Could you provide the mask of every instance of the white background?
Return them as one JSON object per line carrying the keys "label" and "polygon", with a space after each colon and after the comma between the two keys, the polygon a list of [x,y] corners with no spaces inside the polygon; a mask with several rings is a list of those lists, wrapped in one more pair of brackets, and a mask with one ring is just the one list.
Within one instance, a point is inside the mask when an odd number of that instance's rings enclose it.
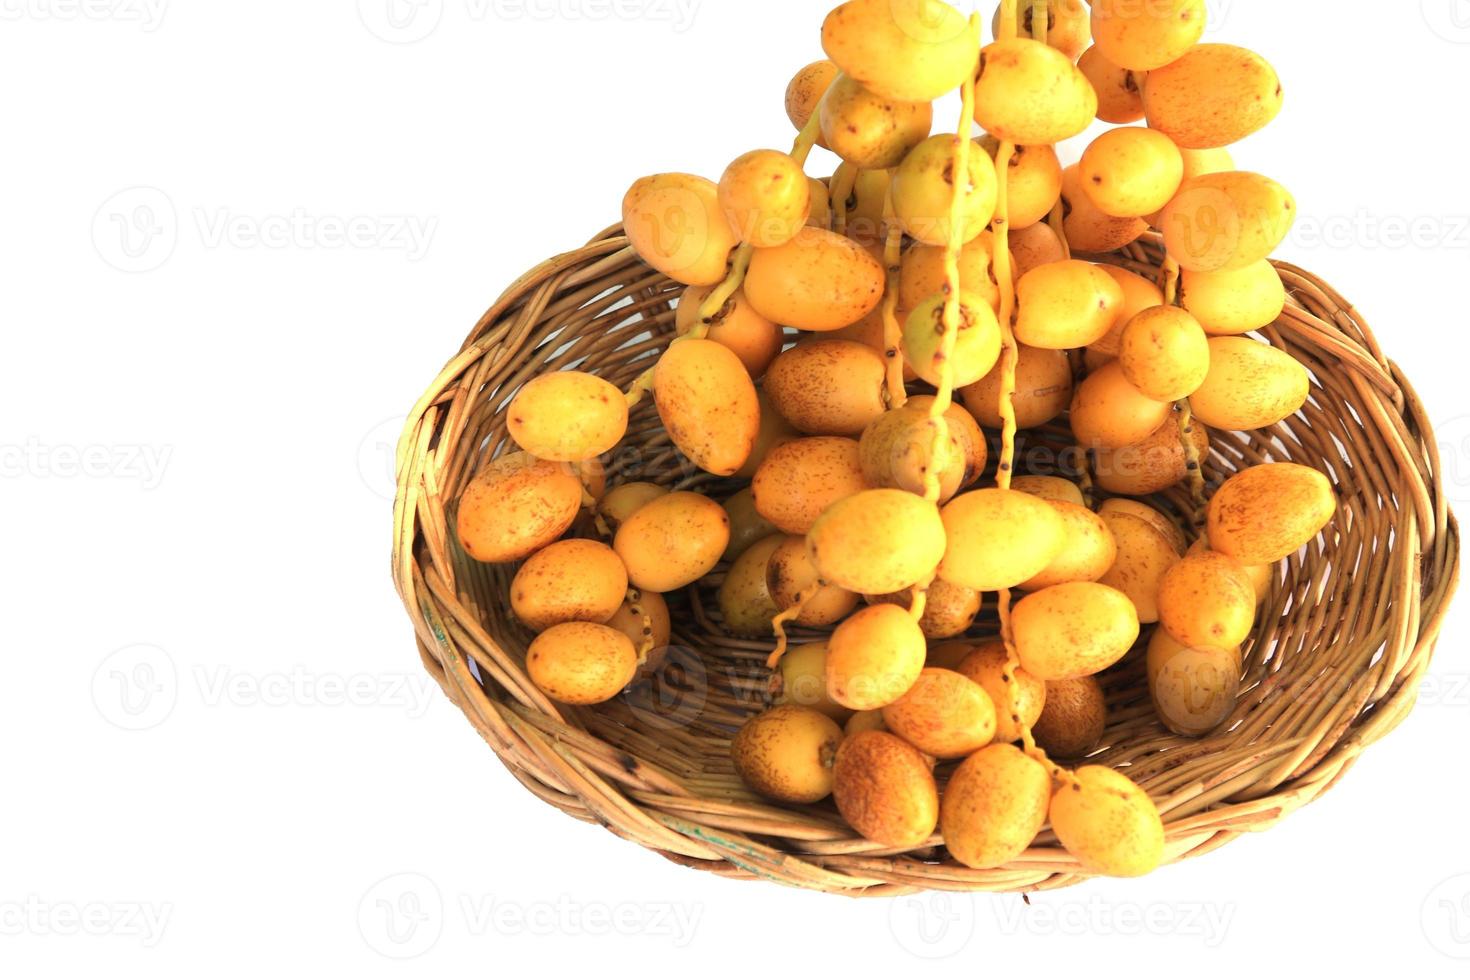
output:
{"label": "white background", "polygon": [[[1271,831],[1137,882],[1104,881],[1022,903],[1015,896],[856,902],[688,872],[546,807],[525,792],[419,670],[410,630],[389,582],[390,456],[399,421],[485,307],[521,270],[614,222],[624,187],[646,172],[682,169],[716,176],[737,153],[790,140],[780,98],[790,72],[818,56],[822,0],[523,0],[403,0],[409,18],[389,21],[387,0],[0,0],[0,138],[4,139],[0,258],[0,441],[3,445],[5,678],[0,688],[5,790],[0,812],[0,972],[12,977],[343,972],[358,977],[605,969],[622,976],[808,968],[1002,974],[1114,963],[1143,971],[1231,976],[1329,962],[1406,975],[1462,975],[1470,952],[1469,790],[1462,763],[1470,704],[1466,613],[1453,615],[1419,710],[1325,798]],[[1470,505],[1463,296],[1470,260],[1463,98],[1470,89],[1470,4],[1460,0],[1214,0],[1211,38],[1256,46],[1278,66],[1289,92],[1283,116],[1237,151],[1240,166],[1270,173],[1297,192],[1304,222],[1280,254],[1323,273],[1354,299],[1427,399],[1442,431],[1456,504]]]}

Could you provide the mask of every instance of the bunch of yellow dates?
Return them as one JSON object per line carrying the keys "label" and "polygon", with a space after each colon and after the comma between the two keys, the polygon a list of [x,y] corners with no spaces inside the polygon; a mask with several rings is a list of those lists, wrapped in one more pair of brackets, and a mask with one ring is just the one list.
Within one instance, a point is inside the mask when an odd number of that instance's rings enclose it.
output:
{"label": "bunch of yellow dates", "polygon": [[[1202,471],[1212,431],[1267,429],[1299,413],[1309,397],[1309,371],[1288,354],[1250,336],[1282,316],[1287,292],[1269,257],[1293,225],[1294,199],[1271,178],[1236,169],[1227,147],[1268,124],[1281,108],[1282,88],[1270,64],[1242,47],[1199,43],[1207,21],[1204,0],[1006,0],[984,45],[980,23],[935,0],[852,0],[832,10],[821,30],[826,59],[800,69],[788,88],[786,111],[800,134],[791,153],[763,148],[738,157],[717,183],[680,173],[637,180],[622,206],[629,244],[650,267],[687,286],[676,312],[677,339],[629,393],[587,373],[555,372],[525,384],[507,410],[509,434],[524,452],[493,462],[460,501],[458,537],[475,560],[522,563],[509,594],[514,614],[538,635],[527,651],[528,675],[553,700],[584,706],[615,698],[670,640],[667,594],[716,576],[721,625],[730,636],[773,639],[776,705],[748,721],[731,743],[736,768],[753,792],[787,804],[834,803],[855,832],[888,848],[924,847],[938,833],[952,858],[972,868],[998,868],[1023,853],[1049,820],[1063,846],[1095,874],[1142,875],[1162,861],[1165,835],[1155,803],[1125,775],[1105,766],[1061,767],[1098,749],[1107,719],[1099,676],[1142,644],[1158,718],[1178,735],[1206,735],[1230,719],[1242,673],[1241,652],[1280,567],[1328,526],[1337,504],[1325,475],[1290,463],[1247,468],[1208,494]],[[646,393],[674,444],[701,471],[749,484],[722,502],[649,483],[589,487],[583,465],[617,448]],[[1078,480],[1015,473],[1015,431],[1055,425],[1065,415],[1084,466]],[[1071,255],[1115,253],[1155,228],[1168,254],[1157,278]],[[1196,526],[1186,528],[1144,499],[1187,484],[1198,503]],[[1115,124],[1064,169],[1055,147],[1099,121]],[[933,134],[933,101],[960,92],[960,130]],[[999,600],[1000,636],[972,637],[985,593]],[[562,539],[591,500],[603,539]],[[814,144],[843,160],[829,179],[804,173]],[[786,648],[787,624],[828,631],[825,641]]]}

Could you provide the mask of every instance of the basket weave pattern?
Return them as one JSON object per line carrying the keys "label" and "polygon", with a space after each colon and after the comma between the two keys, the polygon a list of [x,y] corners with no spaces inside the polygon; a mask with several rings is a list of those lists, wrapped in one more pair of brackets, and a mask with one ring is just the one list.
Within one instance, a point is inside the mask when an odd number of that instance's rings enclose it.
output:
{"label": "basket weave pattern", "polygon": [[[511,617],[507,595],[514,567],[481,565],[465,557],[453,534],[456,501],[476,472],[510,445],[503,413],[519,387],[542,372],[578,369],[625,388],[652,365],[674,335],[674,305],[683,288],[642,264],[615,225],[582,248],[542,263],[515,282],[487,313],[412,412],[398,449],[393,562],[395,583],[412,619],[422,663],[521,783],[546,802],[692,868],[835,893],[884,897],[923,889],[1017,892],[1065,887],[1088,877],[1047,830],[1023,856],[1003,869],[974,872],[947,860],[937,838],[916,851],[897,853],[856,837],[831,806],[782,807],[754,798],[735,774],[727,752],[731,736],[770,697],[769,644],[725,635],[714,598],[721,572],[670,600],[674,649],[655,677],[596,710],[555,706],[532,685],[523,666],[531,634]],[[1266,432],[1216,434],[1204,471],[1212,489],[1234,472],[1266,461],[1294,461],[1326,472],[1338,488],[1340,512],[1319,540],[1285,564],[1244,652],[1246,673],[1237,711],[1216,733],[1198,740],[1171,735],[1156,719],[1139,655],[1104,675],[1110,718],[1102,749],[1091,760],[1123,769],[1158,802],[1167,833],[1166,862],[1206,853],[1247,832],[1264,830],[1331,787],[1367,747],[1395,728],[1412,708],[1458,578],[1459,530],[1446,505],[1437,446],[1420,400],[1350,304],[1309,272],[1278,262],[1290,296],[1286,313],[1261,336],[1301,361],[1313,374],[1312,398],[1301,414]],[[647,398],[632,416],[626,442],[605,461],[609,483],[648,480],[719,496],[739,486],[700,473],[673,448]],[[1155,278],[1162,255],[1156,241],[1146,240],[1103,259]],[[1055,457],[1069,437],[1059,428],[1026,434],[1017,460]],[[1149,501],[1187,524],[1192,502],[1182,489]],[[996,615],[992,596],[970,636],[995,635]],[[586,518],[575,532],[595,534]]]}

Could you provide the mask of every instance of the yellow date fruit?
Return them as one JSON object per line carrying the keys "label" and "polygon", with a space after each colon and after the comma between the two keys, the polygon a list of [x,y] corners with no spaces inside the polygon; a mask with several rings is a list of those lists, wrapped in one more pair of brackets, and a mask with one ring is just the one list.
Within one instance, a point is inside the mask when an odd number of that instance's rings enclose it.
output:
{"label": "yellow date fruit", "polygon": [[762,796],[785,803],[808,804],[819,802],[831,794],[836,754],[844,733],[831,718],[815,710],[793,705],[773,708],[747,721],[731,743],[731,756],[737,771],[746,784]]}
{"label": "yellow date fruit", "polygon": [[[1183,435],[1180,430],[1179,412],[1172,412],[1163,424],[1152,434],[1142,441],[1116,449],[1100,449],[1096,451],[1093,474],[1098,486],[1110,493],[1131,496],[1147,496],[1175,486],[1189,476],[1189,466]],[[1195,420],[1188,437],[1202,460],[1208,458],[1210,451],[1210,434],[1208,428]]]}
{"label": "yellow date fruit", "polygon": [[777,533],[778,529],[758,511],[752,487],[747,487],[725,500],[722,505],[729,519],[730,529],[730,540],[722,557],[726,561],[733,561],[755,543]]}
{"label": "yellow date fruit", "polygon": [[1015,642],[1021,664],[1030,674],[1045,681],[1064,680],[1096,675],[1121,660],[1133,646],[1141,633],[1138,614],[1131,600],[1120,591],[1097,583],[1075,583],[1057,586],[1027,596],[1014,606],[1012,619]]}
{"label": "yellow date fruit", "polygon": [[[924,612],[918,621],[921,631],[928,640],[948,639],[962,635],[972,626],[981,608],[981,594],[975,590],[949,583],[941,579],[935,579],[928,588]],[[908,610],[912,606],[914,589],[909,589],[902,592],[868,598],[871,603],[889,603]],[[931,661],[928,666],[936,666]]]}
{"label": "yellow date fruit", "polygon": [[830,191],[827,184],[815,177],[808,177],[809,194],[811,203],[807,222],[810,226],[822,229],[831,230],[833,222],[833,211]]}
{"label": "yellow date fruit", "polygon": [[995,138],[1022,145],[1053,145],[1082,133],[1094,120],[1098,105],[1097,96],[1087,79],[1068,56],[1034,39],[1019,38],[991,43],[982,50],[976,88],[976,121]]}
{"label": "yellow date fruit", "polygon": [[1046,265],[1029,272],[1017,285],[1018,314],[1014,330],[1018,341],[1032,347],[1055,350],[1067,350],[1085,347],[1104,337],[1112,328],[1124,301],[1123,289],[1102,267],[1079,260],[1067,260]]}
{"label": "yellow date fruit", "polygon": [[631,590],[616,613],[604,625],[621,632],[629,638],[640,655],[646,651],[646,659],[639,670],[644,674],[655,673],[664,664],[671,640],[672,623],[666,600],[660,593]]}
{"label": "yellow date fruit", "polygon": [[940,829],[950,854],[960,863],[974,869],[998,868],[1020,856],[1036,838],[1048,818],[1052,780],[1045,766],[1009,744],[997,744],[979,751],[964,762],[950,778],[940,804]]}
{"label": "yellow date fruit", "polygon": [[1085,506],[1085,498],[1079,486],[1070,480],[1058,477],[1030,475],[1013,478],[1011,488],[1050,502],[1072,504],[1080,507]]}
{"label": "yellow date fruit", "polygon": [[[947,280],[945,266],[945,247],[917,244],[909,247],[902,255],[898,309],[911,311],[943,290]],[[994,309],[999,305],[999,290],[992,273],[991,263],[994,246],[992,235],[984,231],[980,236],[965,244],[958,255],[961,291],[981,298]],[[907,319],[906,315],[899,314],[899,323]]]}
{"label": "yellow date fruit", "polygon": [[1066,543],[1066,527],[1057,512],[1049,503],[1019,491],[988,488],[964,494],[947,505],[941,514],[950,545],[938,570],[942,579],[984,592],[1014,587],[1042,572],[1060,554]]}
{"label": "yellow date fruit", "polygon": [[598,511],[613,531],[646,504],[668,493],[670,489],[651,482],[635,482],[618,486],[607,492],[598,507]]}
{"label": "yellow date fruit", "polygon": [[772,620],[781,610],[772,598],[768,581],[768,574],[771,557],[787,537],[781,535],[773,535],[755,543],[735,559],[719,589],[717,598],[726,632],[739,637],[760,637],[773,635]]}
{"label": "yellow date fruit", "polygon": [[[1012,401],[1018,429],[1028,429],[1045,425],[1060,416],[1069,406],[1073,393],[1073,371],[1065,351],[1044,349],[1020,345],[1017,357],[1015,394]],[[1000,396],[1004,361],[981,380],[964,388],[962,394],[965,406],[982,425],[993,429],[1001,429],[1003,421],[1000,409]]]}
{"label": "yellow date fruit", "polygon": [[1160,719],[1172,732],[1189,737],[1202,736],[1216,729],[1229,718],[1236,706],[1241,678],[1241,654],[1239,649],[1231,650],[1185,645],[1161,628],[1155,631],[1147,651],[1147,671],[1151,698]]}
{"label": "yellow date fruit", "polygon": [[1126,379],[1145,396],[1159,401],[1175,402],[1193,395],[1204,384],[1211,367],[1211,349],[1209,340],[1197,320],[1188,312],[1172,306],[1158,306],[1145,311],[1134,317],[1124,329],[1118,360]]}
{"label": "yellow date fruit", "polygon": [[937,828],[939,804],[937,786],[929,762],[918,750],[891,733],[867,730],[844,740],[837,753],[834,775],[834,800],[843,819],[864,838],[888,847],[910,849],[926,842]]}
{"label": "yellow date fruit", "polygon": [[[1030,727],[1035,725],[1043,713],[1047,695],[1046,684],[1018,665],[1012,670],[1005,644],[998,639],[985,642],[974,648],[954,669],[981,686],[989,695],[996,708],[997,720],[995,740],[1002,743],[1016,742],[1022,738],[1022,726]],[[1013,700],[1011,678],[1015,680],[1015,696]]]}
{"label": "yellow date fruit", "polygon": [[622,561],[612,549],[600,542],[579,539],[556,542],[529,558],[517,573],[511,585],[510,594],[512,609],[518,619],[536,633],[556,625],[569,622],[606,623],[618,612],[628,592],[628,577]]}
{"label": "yellow date fruit", "polygon": [[1078,63],[1079,68],[1092,85],[1098,96],[1099,104],[1097,116],[1100,121],[1116,124],[1128,124],[1144,119],[1145,112],[1142,94],[1147,73],[1122,68],[1110,61],[1095,44],[1083,53]]}
{"label": "yellow date fruit", "polygon": [[1184,162],[1180,150],[1169,137],[1150,129],[1138,127],[1125,127],[1111,130],[1101,135],[1088,146],[1079,163],[1082,188],[1099,210],[1111,216],[1124,218],[1143,217],[1159,211],[1173,199],[1184,179]]}
{"label": "yellow date fruit", "polygon": [[1112,330],[1100,340],[1089,345],[1088,353],[1105,355],[1105,359],[1116,358],[1121,349],[1123,331],[1131,320],[1145,310],[1164,304],[1163,292],[1157,283],[1132,272],[1114,265],[1103,264],[1098,266],[1122,288],[1124,297]]}
{"label": "yellow date fruit", "polygon": [[1254,625],[1257,604],[1254,587],[1243,566],[1233,558],[1214,552],[1204,552],[1186,557],[1171,568],[1161,580],[1158,601],[1162,627],[1180,641],[1193,647],[1233,649],[1239,647],[1248,637]]}
{"label": "yellow date fruit", "polygon": [[[1160,617],[1158,597],[1164,577],[1182,559],[1174,538],[1160,524],[1166,520],[1155,512],[1151,520],[1134,508],[1126,508],[1109,501],[1099,515],[1108,526],[1116,543],[1117,556],[1113,565],[1098,581],[1125,594],[1134,605],[1140,622],[1146,624],[1157,623]],[[1137,504],[1138,509],[1147,505]]]}
{"label": "yellow date fruit", "polygon": [[[1045,33],[1047,43],[1073,61],[1077,60],[1091,40],[1089,6],[1082,0],[1049,0]],[[1035,37],[1037,28],[1041,26],[1036,23],[1035,8],[1030,2],[1020,2],[1016,11],[1016,35],[1029,38]],[[998,8],[991,24],[995,36],[1000,36],[1000,19],[1002,10]]]}
{"label": "yellow date fruit", "polygon": [[735,473],[736,479],[751,480],[759,468],[774,449],[800,436],[796,430],[780,413],[764,387],[758,390],[759,425],[753,449],[745,464]]}
{"label": "yellow date fruit", "polygon": [[911,151],[929,136],[933,121],[933,106],[928,101],[906,101],[880,95],[846,74],[835,81],[818,109],[822,137],[831,150],[852,166],[865,170],[887,170],[898,166]]}
{"label": "yellow date fruit", "polygon": [[907,611],[888,603],[863,608],[838,626],[829,640],[826,664],[827,694],[836,702],[856,711],[882,709],[903,697],[915,684],[924,668],[927,650],[923,633]]}
{"label": "yellow date fruit", "polygon": [[1176,552],[1182,555],[1188,544],[1187,538],[1177,522],[1158,509],[1139,501],[1122,498],[1113,498],[1105,502],[1100,510],[1104,513],[1114,512],[1132,515],[1154,527],[1168,540]]}
{"label": "yellow date fruit", "polygon": [[1095,46],[1113,63],[1134,71],[1151,72],[1175,61],[1192,49],[1204,34],[1208,14],[1206,0],[1091,0],[1091,25]]}
{"label": "yellow date fruit", "polygon": [[1236,171],[1201,175],[1186,181],[1174,199],[1165,207],[1159,221],[1166,248],[1183,269],[1208,272],[1243,269],[1268,257],[1285,239],[1296,219],[1296,201],[1286,189],[1273,180],[1255,173]]}
{"label": "yellow date fruit", "polygon": [[1252,332],[1274,323],[1283,313],[1286,303],[1286,291],[1280,276],[1269,260],[1264,259],[1241,269],[1211,272],[1184,271],[1181,276],[1180,295],[1182,307],[1197,318],[1206,333],[1213,336],[1238,335]]}
{"label": "yellow date fruit", "polygon": [[962,674],[937,668],[925,668],[907,692],[897,700],[882,709],[887,728],[923,752],[941,759],[963,758],[990,744],[996,732],[996,709],[988,694],[981,686]]}
{"label": "yellow date fruit", "polygon": [[[1278,571],[1275,564],[1258,564],[1254,565],[1242,565],[1254,589],[1258,608],[1265,601],[1278,577]],[[1214,551],[1209,544],[1208,534],[1200,537],[1189,549],[1187,554],[1192,555]]]}
{"label": "yellow date fruit", "polygon": [[863,245],[880,248],[874,257],[881,259],[881,247],[893,222],[885,213],[894,171],[888,170],[862,170],[844,162],[835,171],[830,181],[832,188],[851,187],[846,199],[832,201],[834,212],[842,217],[842,233]]}
{"label": "yellow date fruit", "polygon": [[799,625],[811,627],[829,626],[842,620],[857,607],[860,598],[855,592],[823,582],[807,551],[805,538],[790,535],[778,546],[769,559],[767,570],[769,593],[779,610],[793,608],[800,598],[807,598],[795,622]]}
{"label": "yellow date fruit", "polygon": [[672,172],[643,178],[633,184],[623,202],[623,224],[630,243],[641,258],[654,269],[686,285],[715,285],[726,277],[729,253],[738,243],[719,205],[717,185],[705,178]]}
{"label": "yellow date fruit", "polygon": [[[1060,199],[1062,184],[1062,168],[1055,148],[1047,145],[1016,146],[1007,168],[1007,221],[1012,235],[1048,218]],[[992,168],[999,149],[999,142],[992,136],[987,135],[978,141],[990,160]]]}
{"label": "yellow date fruit", "polygon": [[792,647],[780,661],[776,703],[780,705],[795,705],[816,710],[843,725],[853,716],[854,712],[832,700],[827,693],[826,670],[828,645],[825,641]]}
{"label": "yellow date fruit", "polygon": [[1078,386],[1071,408],[1072,430],[1081,444],[1095,449],[1118,449],[1142,441],[1157,430],[1173,412],[1173,405],[1149,397],[1129,383],[1118,361],[1111,361],[1094,371]]}
{"label": "yellow date fruit", "polygon": [[724,173],[718,186],[718,200],[732,230],[740,241],[759,248],[776,247],[789,242],[807,223],[811,206],[810,184],[802,168],[787,152],[763,149],[746,153],[731,163]]}
{"label": "yellow date fruit", "polygon": [[[836,340],[854,342],[870,348],[883,359],[889,351],[886,324],[882,309],[875,310],[856,324],[838,331],[819,334],[807,334],[798,339],[797,346],[804,346]],[[914,382],[918,378],[906,363],[903,368],[905,382]],[[900,326],[907,318],[908,314],[901,306],[894,315]]]}
{"label": "yellow date fruit", "polygon": [[728,515],[718,503],[697,493],[675,492],[653,500],[622,524],[614,538],[614,549],[627,568],[630,582],[639,589],[665,593],[684,588],[707,575],[719,562],[729,542],[730,528]]}
{"label": "yellow date fruit", "polygon": [[884,288],[885,277],[882,265],[860,245],[838,234],[805,226],[792,240],[778,247],[755,249],[743,288],[746,299],[755,311],[772,322],[802,330],[822,332],[840,329],[858,321],[879,305]]}
{"label": "yellow date fruit", "polygon": [[1046,222],[1039,222],[1028,227],[1017,230],[1011,235],[1010,244],[1013,261],[1013,272],[1016,279],[1037,267],[1066,258],[1060,239],[1054,229]]}
{"label": "yellow date fruit", "polygon": [[1323,473],[1297,464],[1268,464],[1248,469],[1231,478],[1216,493],[1209,506],[1208,533],[1212,548],[1246,565],[1274,564],[1297,552],[1318,536],[1336,514],[1337,504],[1331,483]]}
{"label": "yellow date fruit", "polygon": [[600,503],[607,491],[607,475],[606,468],[600,458],[593,458],[576,463],[566,464],[577,476],[584,489],[585,495],[584,501],[588,501],[594,506]]}
{"label": "yellow date fruit", "polygon": [[862,473],[870,487],[899,489],[922,495],[926,492],[926,478],[934,471],[939,471],[940,503],[946,502],[962,489],[975,483],[984,472],[988,451],[984,435],[975,421],[961,406],[951,405],[944,415],[949,447],[941,464],[935,461],[936,423],[930,418],[933,396],[918,396],[904,406],[890,411],[866,429],[860,444],[860,457]]}
{"label": "yellow date fruit", "polygon": [[1144,105],[1150,127],[1171,137],[1181,147],[1193,149],[1219,148],[1235,143],[1265,127],[1279,114],[1283,101],[1283,90],[1275,69],[1262,57],[1247,49],[1225,44],[1201,44],[1149,75],[1144,94]]}
{"label": "yellow date fruit", "polygon": [[1020,585],[1023,591],[1036,592],[1058,585],[1099,580],[1113,567],[1117,556],[1117,545],[1110,529],[1101,517],[1084,506],[1073,503],[1051,501],[1065,525],[1066,542],[1061,552],[1041,573]]}
{"label": "yellow date fruit", "polygon": [[883,356],[871,347],[854,341],[821,340],[798,345],[782,353],[771,366],[765,381],[765,389],[777,411],[797,430],[808,434],[857,437],[886,411],[884,388],[886,366]]}
{"label": "yellow date fruit", "polygon": [[[892,176],[891,194],[895,215],[904,232],[919,242],[940,247],[948,246],[954,226],[951,216],[955,194],[955,155],[960,138],[953,133],[929,137],[909,153]],[[996,170],[977,145],[972,145],[968,154],[967,175],[960,197],[959,237],[962,244],[973,240],[987,229],[995,213],[997,194]]]}
{"label": "yellow date fruit", "polygon": [[661,357],[654,371],[653,392],[658,413],[675,445],[699,468],[721,477],[737,473],[751,455],[760,426],[759,400],[753,383],[738,355],[713,340],[685,339],[671,345]]}
{"label": "yellow date fruit", "polygon": [[869,490],[834,503],[819,519],[807,538],[808,552],[823,581],[860,594],[879,595],[902,591],[925,579],[938,566],[946,548],[945,528],[936,505],[914,494],[894,489]]}
{"label": "yellow date fruit", "polygon": [[1205,424],[1218,429],[1241,431],[1268,428],[1296,414],[1307,402],[1311,387],[1311,378],[1306,368],[1288,353],[1247,337],[1217,337],[1209,340],[1209,372],[1191,400],[1195,416]]}
{"label": "yellow date fruit", "polygon": [[823,50],[843,71],[884,98],[931,102],[955,90],[975,68],[975,55],[965,16],[940,0],[850,0],[830,12],[822,27]]}
{"label": "yellow date fruit", "polygon": [[911,312],[904,325],[902,347],[905,360],[920,378],[937,387],[946,379],[946,367],[951,388],[968,386],[984,378],[995,366],[1000,358],[1002,339],[998,320],[990,303],[978,295],[962,293],[959,298],[957,329],[947,358],[944,349],[948,328],[945,319],[946,298],[941,294],[922,303]]}
{"label": "yellow date fruit", "polygon": [[869,488],[862,463],[859,442],[841,437],[813,437],[795,440],[773,450],[756,475],[752,485],[757,511],[774,526],[788,535],[805,535],[831,504]]}
{"label": "yellow date fruit", "polygon": [[1094,676],[1072,680],[1046,682],[1046,699],[1043,711],[1033,728],[1033,735],[1038,745],[1056,759],[1081,759],[1098,748],[1105,734],[1107,714],[1105,694],[1099,681]]}
{"label": "yellow date fruit", "polygon": [[551,699],[568,705],[590,705],[603,703],[617,696],[634,678],[638,665],[634,644],[624,633],[607,626],[588,623],[564,623],[550,628],[532,641],[527,654],[527,672],[534,684]]}
{"label": "yellow date fruit", "polygon": [[511,402],[507,420],[508,431],[519,447],[541,459],[565,462],[581,462],[600,456],[614,448],[627,432],[628,402],[621,391],[603,379],[582,372],[566,371],[540,375],[524,385]]}
{"label": "yellow date fruit", "polygon": [[[795,74],[788,85],[785,95],[785,106],[788,117],[797,131],[804,129],[828,89],[835,80],[840,70],[834,62],[824,59],[806,65]],[[825,141],[818,135],[818,145],[827,148]]]}
{"label": "yellow date fruit", "polygon": [[1129,778],[1109,768],[1098,766],[1087,766],[1077,770],[1053,795],[1050,810],[1052,826],[1064,848],[1093,873],[1115,877],[1138,877],[1154,871],[1163,862],[1164,832],[1158,809],[1146,793]]}
{"label": "yellow date fruit", "polygon": [[1084,188],[1079,164],[1064,168],[1062,193],[1065,235],[1074,252],[1099,254],[1116,251],[1140,238],[1149,228],[1148,222],[1142,218],[1117,217],[1106,214],[1094,204]]}
{"label": "yellow date fruit", "polygon": [[583,492],[582,482],[568,465],[537,459],[523,452],[497,458],[468,485],[460,501],[456,527],[460,542],[470,557],[484,563],[503,563],[521,560],[558,539],[570,528],[580,509]]}

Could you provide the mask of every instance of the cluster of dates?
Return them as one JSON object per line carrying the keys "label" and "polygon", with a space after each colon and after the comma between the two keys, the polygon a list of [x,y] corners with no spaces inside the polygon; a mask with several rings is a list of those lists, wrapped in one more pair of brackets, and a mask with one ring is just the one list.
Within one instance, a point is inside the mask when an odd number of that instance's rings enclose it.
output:
{"label": "cluster of dates", "polygon": [[[670,640],[669,592],[717,581],[722,625],[732,636],[774,638],[780,704],[750,720],[731,744],[737,769],[752,789],[782,803],[813,804],[830,795],[855,831],[888,848],[919,847],[939,830],[951,856],[971,868],[997,867],[1017,857],[1048,822],[1085,867],[1103,874],[1143,874],[1162,860],[1164,831],[1153,802],[1123,774],[1096,765],[1068,771],[1051,760],[1086,757],[1101,741],[1106,716],[1098,676],[1135,650],[1146,625],[1148,673],[1160,720],[1178,734],[1203,735],[1230,718],[1242,672],[1241,652],[1282,562],[1329,524],[1337,502],[1323,474],[1288,463],[1246,469],[1207,497],[1201,467],[1213,430],[1265,429],[1298,414],[1310,396],[1309,371],[1289,354],[1249,335],[1281,317],[1287,293],[1269,257],[1291,227],[1296,203],[1277,182],[1236,168],[1227,147],[1272,121],[1283,91],[1269,63],[1241,47],[1199,43],[1207,19],[1203,0],[1006,0],[994,21],[998,40],[982,47],[979,23],[934,0],[850,0],[829,14],[821,36],[828,58],[799,70],[787,91],[787,112],[800,133],[793,151],[755,150],[736,158],[719,181],[667,173],[636,181],[622,205],[628,243],[648,265],[687,287],[673,315],[677,339],[628,393],[587,372],[561,371],[527,382],[507,408],[508,433],[523,452],[493,461],[460,499],[457,532],[468,555],[483,562],[522,562],[509,594],[514,615],[537,634],[526,655],[529,676],[553,700],[587,706],[616,697]],[[595,462],[625,440],[629,413],[649,393],[670,439],[697,468],[731,481],[725,501],[648,482],[602,487]],[[1065,418],[1088,471],[1082,481],[1015,473],[1014,433]],[[1088,261],[1130,246],[1154,227],[1168,255],[1157,275],[1133,261]],[[1146,498],[1187,482],[1204,526],[1184,526]],[[964,106],[959,131],[933,134],[933,101],[958,89]],[[1116,123],[1064,169],[1055,147],[1099,121]],[[1001,636],[968,639],[986,593],[1000,596]],[[843,160],[828,179],[804,172],[816,144]],[[565,537],[586,506],[596,508],[602,539]],[[788,623],[830,631],[825,640],[785,649]],[[996,448],[995,485],[979,488]]]}

